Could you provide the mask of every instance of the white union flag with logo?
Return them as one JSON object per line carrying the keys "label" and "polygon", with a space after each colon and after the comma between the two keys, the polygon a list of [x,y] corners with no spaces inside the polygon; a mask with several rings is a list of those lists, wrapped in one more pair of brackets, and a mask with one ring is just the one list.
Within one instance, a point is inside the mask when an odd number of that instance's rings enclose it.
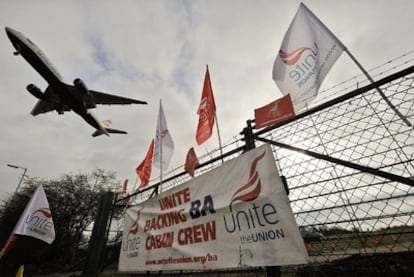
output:
{"label": "white union flag with logo", "polygon": [[17,234],[22,235],[30,236],[44,241],[50,244],[54,241],[55,237],[55,232],[53,223],[52,216],[46,196],[46,195],[42,186],[39,186],[36,190],[30,201],[26,207],[17,224],[15,228],[13,233]]}
{"label": "white union flag with logo", "polygon": [[322,82],[333,65],[346,48],[325,25],[302,3],[299,8],[284,37],[280,50],[274,63],[273,72],[273,78],[283,95],[290,94],[295,111],[297,112],[316,97]]}

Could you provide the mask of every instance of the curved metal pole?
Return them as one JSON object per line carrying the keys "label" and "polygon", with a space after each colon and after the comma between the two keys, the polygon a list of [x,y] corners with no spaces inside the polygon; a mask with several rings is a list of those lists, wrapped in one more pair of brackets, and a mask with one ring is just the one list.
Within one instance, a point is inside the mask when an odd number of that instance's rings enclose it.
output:
{"label": "curved metal pole", "polygon": [[19,169],[23,169],[24,171],[22,175],[16,188],[15,194],[16,193],[17,193],[25,176],[26,176],[26,173],[28,169],[23,167],[18,166],[10,164],[7,164],[7,166],[12,168]]}

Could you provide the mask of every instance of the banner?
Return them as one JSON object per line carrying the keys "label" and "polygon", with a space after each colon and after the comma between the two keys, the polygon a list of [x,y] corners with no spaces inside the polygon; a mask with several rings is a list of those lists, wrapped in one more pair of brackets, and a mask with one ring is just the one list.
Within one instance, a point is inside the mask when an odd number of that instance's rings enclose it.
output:
{"label": "banner", "polygon": [[272,151],[268,144],[248,152],[235,159],[225,162],[222,166],[195,178],[186,183],[164,192],[145,202],[128,209],[125,215],[124,230],[119,262],[119,271],[148,271],[231,268],[246,266],[269,266],[299,264],[307,263],[308,256],[291,210],[285,190],[277,171]]}
{"label": "banner", "polygon": [[279,52],[275,60],[273,68],[273,78],[283,95],[290,94],[296,112],[302,108],[316,97],[319,89],[323,81],[330,69],[342,53],[345,47],[323,23],[301,2],[298,10],[285,35]]}
{"label": "banner", "polygon": [[276,124],[287,120],[295,116],[294,109],[292,104],[290,95],[289,94],[268,104],[260,108],[254,110],[255,116],[255,129],[259,129],[264,127],[271,126]]}

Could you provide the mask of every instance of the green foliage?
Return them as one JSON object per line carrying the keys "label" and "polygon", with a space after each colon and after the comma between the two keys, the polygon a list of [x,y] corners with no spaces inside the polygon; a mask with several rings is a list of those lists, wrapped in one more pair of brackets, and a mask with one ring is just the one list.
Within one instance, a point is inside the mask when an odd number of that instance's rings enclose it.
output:
{"label": "green foliage", "polygon": [[14,268],[21,264],[35,263],[37,268],[46,269],[51,272],[62,271],[66,269],[82,266],[80,252],[78,252],[78,245],[86,228],[90,229],[96,214],[99,201],[102,195],[109,190],[114,190],[119,184],[113,173],[102,170],[96,170],[89,174],[80,173],[76,174],[66,174],[57,179],[50,180],[35,178],[28,179],[25,184],[18,193],[12,195],[1,204],[0,209],[0,243],[4,244],[38,185],[43,185],[51,209],[56,235],[55,241],[50,245],[29,237],[19,236],[17,240],[17,244],[1,261],[2,270]]}

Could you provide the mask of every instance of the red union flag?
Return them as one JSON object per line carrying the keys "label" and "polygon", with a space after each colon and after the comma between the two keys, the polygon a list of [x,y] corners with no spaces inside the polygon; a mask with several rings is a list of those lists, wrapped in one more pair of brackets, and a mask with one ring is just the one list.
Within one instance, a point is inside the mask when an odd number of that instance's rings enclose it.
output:
{"label": "red union flag", "polygon": [[215,111],[216,110],[214,97],[213,94],[208,67],[207,66],[205,77],[201,100],[197,113],[199,115],[199,119],[196,136],[196,140],[199,146],[204,142],[211,137],[214,123]]}
{"label": "red union flag", "polygon": [[265,127],[274,125],[278,123],[282,122],[294,117],[295,113],[293,108],[291,99],[290,94],[287,95],[268,104],[262,107],[255,110],[255,128],[258,129]]}
{"label": "red union flag", "polygon": [[194,149],[195,148],[191,147],[188,152],[186,158],[185,167],[185,171],[191,175],[193,178],[194,176],[194,174],[195,168],[199,166],[199,162]]}
{"label": "red union flag", "polygon": [[42,186],[38,186],[36,190],[18,221],[12,233],[0,253],[0,258],[8,252],[14,245],[16,241],[16,235],[24,235],[33,237],[43,241],[49,244],[53,242],[55,238],[55,232],[53,223],[52,216],[46,196],[46,195]]}
{"label": "red union flag", "polygon": [[153,139],[148,150],[145,158],[141,163],[136,169],[136,171],[142,183],[138,186],[138,190],[139,189],[146,186],[149,182],[151,174],[152,168],[152,163],[154,147],[154,139]]}
{"label": "red union flag", "polygon": [[126,204],[128,204],[130,199],[129,194],[127,191],[128,182],[128,178],[127,180],[126,178],[123,184],[123,189],[121,195],[123,198],[123,202]]}
{"label": "red union flag", "polygon": [[325,25],[301,2],[298,10],[285,35],[279,52],[275,60],[273,68],[273,78],[283,95],[291,94],[293,105],[296,111],[298,111],[315,98],[323,81],[330,69],[345,49],[345,47]]}
{"label": "red union flag", "polygon": [[128,179],[125,179],[123,185],[122,195],[123,197],[127,195],[127,189],[128,183]]}

